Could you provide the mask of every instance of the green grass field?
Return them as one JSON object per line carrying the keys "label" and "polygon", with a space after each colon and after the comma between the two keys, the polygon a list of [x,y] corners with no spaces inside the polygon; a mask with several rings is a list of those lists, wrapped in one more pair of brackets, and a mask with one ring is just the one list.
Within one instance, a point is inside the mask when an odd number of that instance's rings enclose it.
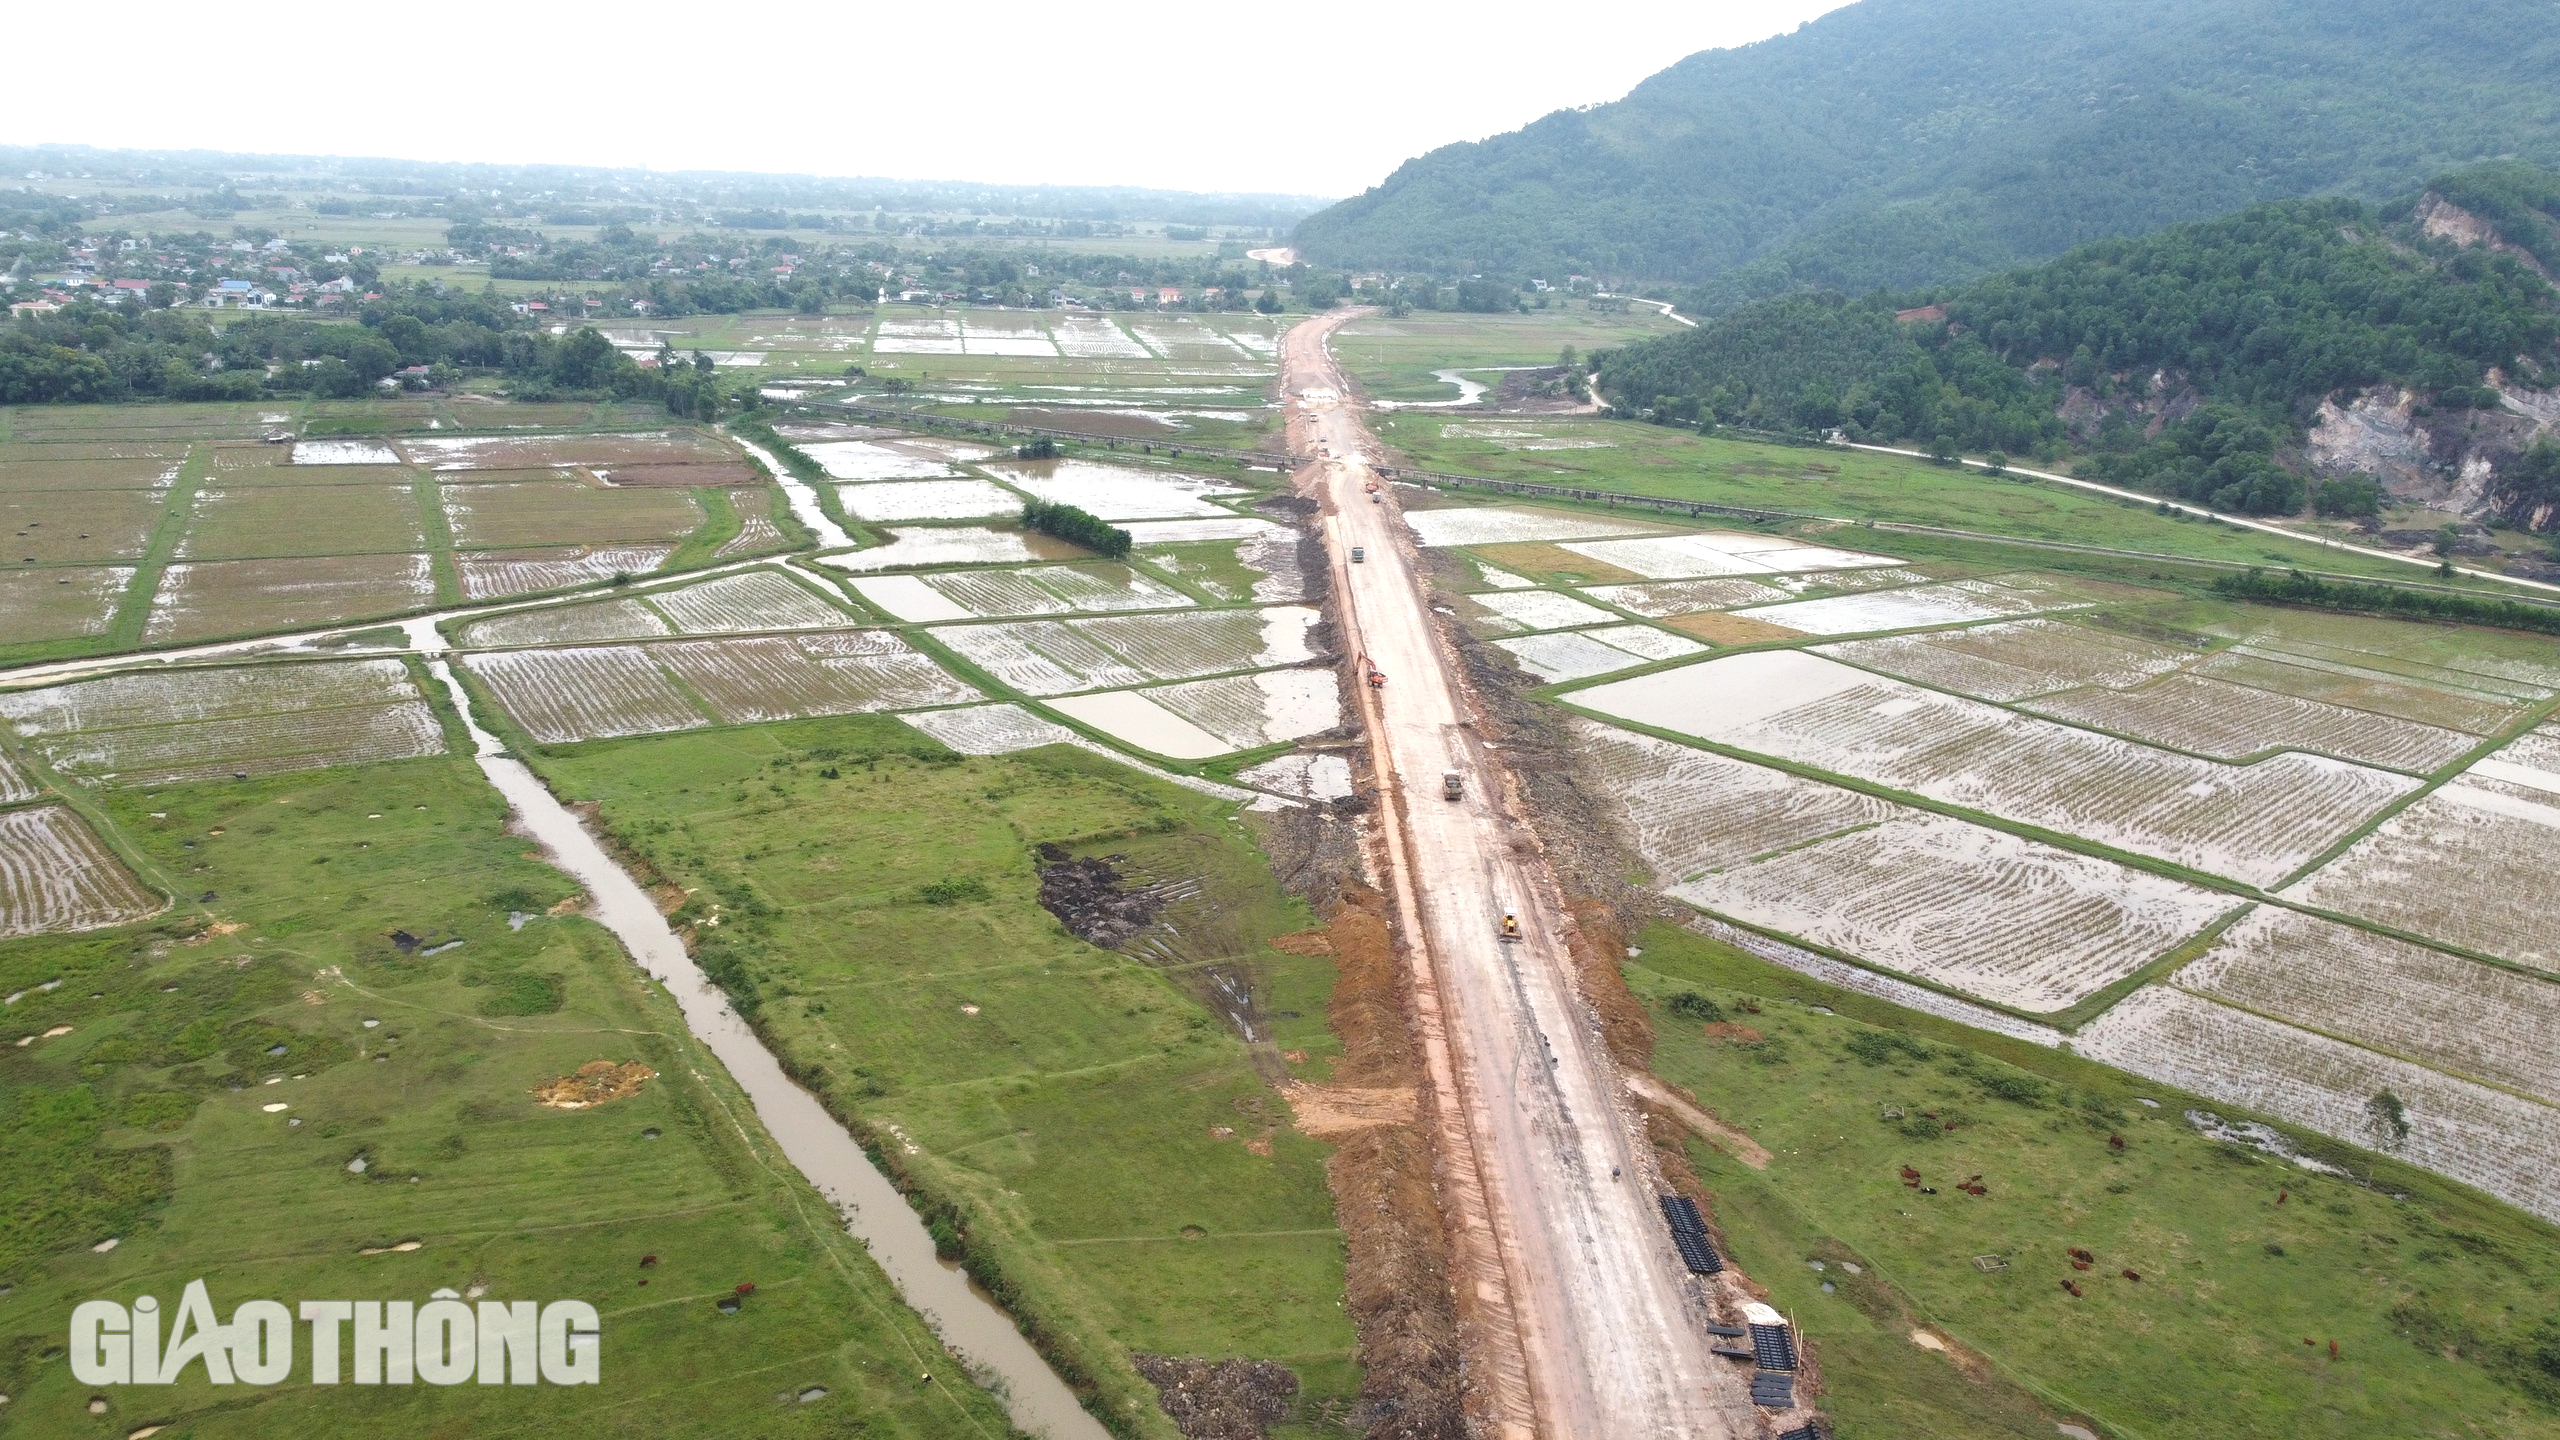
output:
{"label": "green grass field", "polygon": [[[1571,346],[1581,353],[1678,332],[1680,327],[1649,308],[1637,307],[1624,312],[1594,312],[1585,302],[1559,299],[1553,309],[1524,313],[1484,314],[1420,311],[1400,318],[1382,314],[1353,320],[1336,331],[1330,347],[1335,356],[1374,398],[1429,401],[1456,399],[1456,390],[1431,373],[1444,367],[1469,372],[1498,367],[1555,365],[1563,347]],[[1498,377],[1478,372],[1471,377],[1489,383]]]}
{"label": "green grass field", "polygon": [[[1497,417],[1408,412],[1379,418],[1380,438],[1421,469],[1877,522],[1935,526],[1993,535],[2254,565],[2285,566],[2419,583],[2440,583],[2425,569],[2219,524],[2165,516],[2152,507],[2038,482],[1869,452],[1758,443],[1627,421],[1572,417]],[[1873,547],[1923,558],[1963,542],[1916,536],[1860,537]]]}
{"label": "green grass field", "polygon": [[[155,923],[112,932],[0,944],[0,991],[18,993],[0,1037],[59,1035],[0,1047],[0,1214],[0,1429],[31,1435],[120,1435],[153,1423],[190,1438],[366,1433],[1003,1436],[1009,1430],[993,1399],[971,1387],[818,1196],[782,1158],[720,1066],[691,1040],[674,1005],[588,920],[546,913],[574,888],[501,829],[505,806],[466,760],[436,759],[104,796],[102,812],[154,881],[192,898]],[[155,1293],[166,1304],[201,1277],[223,1313],[248,1298],[424,1298],[438,1286],[505,1299],[585,1298],[603,1315],[600,1387],[314,1388],[306,1333],[289,1382],[266,1388],[208,1386],[199,1368],[173,1388],[92,1390],[74,1383],[61,1348],[75,1302]],[[598,1059],[655,1071],[635,1095],[579,1111],[544,1107],[532,1090]],[[713,1306],[742,1282],[757,1291],[736,1317]]]}
{"label": "green grass field", "polygon": [[[2560,1265],[2551,1228],[2448,1182],[2304,1135],[2297,1142],[2368,1183],[2327,1176],[2199,1135],[2180,1118],[2190,1099],[2107,1068],[1836,990],[1669,925],[1654,925],[1625,971],[1657,1025],[1656,1070],[1773,1152],[1765,1172],[1698,1144],[1691,1148],[1736,1258],[1811,1339],[1827,1382],[1823,1402],[1845,1435],[2050,1437],[2065,1419],[2122,1437],[2560,1435]],[[1922,1327],[1983,1358],[1963,1368],[1910,1339]],[[1682,993],[1704,997],[1748,1033],[1711,1034],[1700,1006],[1666,1003]],[[1902,1166],[1917,1169],[1935,1196],[1901,1184]],[[1954,1187],[1977,1172],[1989,1193],[1977,1199]],[[2071,1247],[2092,1253],[2090,1269],[2073,1269]],[[2007,1261],[1995,1274],[1973,1265],[1986,1254]]]}
{"label": "green grass field", "polygon": [[[1296,1134],[1269,1081],[1293,1067],[1319,1077],[1332,1044],[1323,1019],[1331,963],[1272,952],[1263,941],[1309,923],[1223,806],[1075,749],[994,758],[960,759],[892,720],[862,717],[583,745],[532,759],[564,796],[599,802],[603,825],[691,898],[678,918],[699,925],[698,950],[800,1075],[879,1143],[1036,1336],[1144,1434],[1170,1434],[1128,1352],[1280,1360],[1302,1377],[1301,1416],[1337,1411],[1358,1387],[1343,1293],[1343,1248],[1322,1171],[1324,1148]],[[1039,905],[1036,846],[1125,857],[1123,873],[1196,881],[1206,898],[1187,911],[1177,957],[1152,961],[1083,944]],[[1243,975],[1269,1025],[1251,1048],[1204,1003],[1212,974]]]}

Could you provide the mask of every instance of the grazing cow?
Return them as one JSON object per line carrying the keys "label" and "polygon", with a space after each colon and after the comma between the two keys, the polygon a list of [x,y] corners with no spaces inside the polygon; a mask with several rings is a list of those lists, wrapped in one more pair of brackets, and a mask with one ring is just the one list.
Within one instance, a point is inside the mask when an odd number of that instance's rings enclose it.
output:
{"label": "grazing cow", "polygon": [[2128,1280],[2139,1283],[2142,1278],[2139,1273],[2129,1268],[2122,1270],[2121,1274]]}
{"label": "grazing cow", "polygon": [[2075,1297],[2081,1297],[2083,1293],[2079,1286],[2073,1280],[2065,1279],[2061,1283],[2062,1288]]}

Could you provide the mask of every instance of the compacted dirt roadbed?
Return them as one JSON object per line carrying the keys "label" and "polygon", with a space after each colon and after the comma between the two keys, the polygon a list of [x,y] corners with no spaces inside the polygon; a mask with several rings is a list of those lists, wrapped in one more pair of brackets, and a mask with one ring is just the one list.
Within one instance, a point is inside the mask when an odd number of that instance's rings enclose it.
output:
{"label": "compacted dirt roadbed", "polygon": [[[1296,327],[1284,339],[1283,373],[1295,449],[1328,452],[1298,476],[1299,490],[1322,503],[1347,652],[1364,655],[1388,677],[1383,688],[1357,687],[1372,735],[1389,850],[1388,881],[1406,946],[1438,1124],[1444,1194],[1476,1412],[1503,1434],[1571,1437],[1749,1437],[1761,1433],[1740,1372],[1709,1355],[1702,1295],[1677,1258],[1656,1208],[1656,1176],[1640,1123],[1572,981],[1564,899],[1531,833],[1518,821],[1501,752],[1481,746],[1470,723],[1475,701],[1435,632],[1420,566],[1392,492],[1373,502],[1366,492],[1373,443],[1324,342],[1345,316],[1326,316]],[[1454,769],[1466,778],[1462,799],[1444,799],[1442,775]],[[1519,916],[1521,938],[1507,943],[1500,935],[1505,912]]]}

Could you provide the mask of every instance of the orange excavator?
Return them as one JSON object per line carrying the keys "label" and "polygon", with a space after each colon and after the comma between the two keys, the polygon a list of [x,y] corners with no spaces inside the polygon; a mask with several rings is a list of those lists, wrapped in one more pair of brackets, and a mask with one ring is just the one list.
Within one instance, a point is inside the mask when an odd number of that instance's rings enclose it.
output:
{"label": "orange excavator", "polygon": [[1358,656],[1357,663],[1367,684],[1372,688],[1382,689],[1386,683],[1386,677],[1364,653]]}

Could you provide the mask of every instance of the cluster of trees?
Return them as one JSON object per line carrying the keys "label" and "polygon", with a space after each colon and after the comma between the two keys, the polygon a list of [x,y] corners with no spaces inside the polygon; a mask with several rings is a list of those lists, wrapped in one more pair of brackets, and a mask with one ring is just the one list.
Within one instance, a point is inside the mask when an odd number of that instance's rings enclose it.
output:
{"label": "cluster of trees", "polygon": [[2560,609],[2450,591],[2422,590],[2382,584],[2326,581],[2297,570],[2278,575],[2254,568],[2242,574],[2226,575],[2213,582],[2216,592],[2235,598],[2334,610],[2452,620],[2497,627],[2560,634]]}
{"label": "cluster of trees", "polygon": [[605,395],[663,401],[678,415],[715,417],[722,403],[710,360],[699,354],[682,363],[668,351],[656,367],[642,367],[590,327],[555,337],[490,292],[464,293],[415,284],[395,286],[362,308],[354,325],[276,314],[244,315],[217,329],[206,312],[83,304],[49,315],[21,315],[0,332],[0,404],[87,403],[133,400],[219,400],[299,393],[345,398],[369,393],[396,371],[423,365],[438,383],[471,371],[504,373],[520,399],[560,395]]}
{"label": "cluster of trees", "polygon": [[1797,288],[1900,289],[1973,277],[2107,236],[2138,233],[2279,198],[2337,192],[2377,202],[2414,186],[2447,158],[2511,154],[2546,163],[2560,160],[2560,113],[2549,107],[2549,65],[2541,0],[2496,0],[2426,12],[2384,0],[2053,0],[2036,4],[1900,0],[1843,7],[1783,37],[1689,56],[1611,104],[1555,112],[1511,134],[1442,148],[1408,162],[1378,187],[1299,222],[1298,249],[1323,265],[1516,275],[1590,274],[1707,285],[1708,314]]}
{"label": "cluster of trees", "polygon": [[[2058,457],[2076,443],[2094,452],[2090,468],[2103,479],[2246,513],[2291,513],[2311,499],[2334,514],[2373,514],[2379,494],[2349,483],[2311,492],[2277,460],[2324,396],[2384,382],[2412,388],[2438,411],[2497,406],[2485,376],[2495,366],[2537,382],[2560,353],[2560,293],[2515,255],[2430,241],[2415,224],[2416,199],[2379,209],[2348,198],[2263,203],[2227,217],[2083,246],[2052,261],[1965,284],[1897,295],[1796,294],[1750,304],[1691,332],[1618,350],[1601,358],[1600,381],[1614,403],[1672,421],[1818,432],[1836,428],[1853,440]],[[2433,187],[2503,204],[2504,224],[2560,246],[2560,177],[2515,165],[2450,175]],[[2192,397],[2174,422],[2145,434],[2172,396]],[[2074,435],[2061,417],[2068,397],[2081,417],[2103,417]]]}
{"label": "cluster of trees", "polygon": [[2049,453],[2067,434],[2055,412],[2062,392],[2054,376],[2007,363],[1974,335],[1951,326],[1899,324],[1891,302],[1806,294],[1769,301],[1679,335],[1596,356],[1603,391],[1620,407],[1651,410],[1656,417],[1707,426],[1733,424],[1761,430],[1842,431],[1854,439],[2016,453]]}
{"label": "cluster of trees", "polygon": [[1025,527],[1081,546],[1107,558],[1124,558],[1133,544],[1131,532],[1111,525],[1079,507],[1035,500],[1025,502],[1020,521]]}

